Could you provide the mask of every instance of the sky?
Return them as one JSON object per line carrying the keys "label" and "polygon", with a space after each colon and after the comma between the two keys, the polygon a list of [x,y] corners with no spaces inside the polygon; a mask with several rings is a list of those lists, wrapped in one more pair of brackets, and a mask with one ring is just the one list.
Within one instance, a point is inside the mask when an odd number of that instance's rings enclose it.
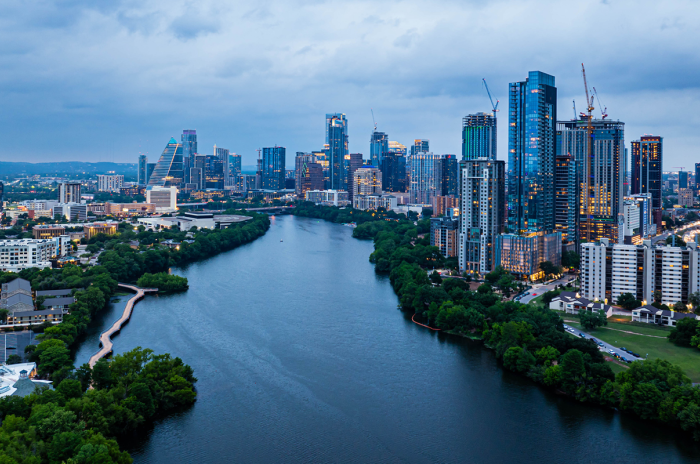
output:
{"label": "sky", "polygon": [[409,147],[416,138],[429,139],[432,152],[460,154],[462,116],[492,109],[481,78],[499,101],[498,158],[507,160],[507,83],[526,79],[528,71],[539,70],[556,76],[559,120],[573,118],[573,99],[579,112],[586,106],[580,63],[585,63],[589,86],[596,88],[610,118],[625,121],[625,145],[645,134],[664,136],[664,170],[690,169],[700,158],[700,52],[700,3],[695,0],[501,1],[470,0],[394,1],[250,0],[225,1],[135,0],[100,2],[83,0],[35,1],[3,0],[0,11],[0,161],[100,161],[135,162],[142,152],[155,162],[171,136],[179,140],[183,129],[197,129],[199,153],[212,154],[214,144],[242,155],[244,165],[254,164],[258,148],[279,145],[287,148],[287,167],[292,169],[295,152],[321,149],[325,136],[325,113],[343,112],[348,118],[350,151],[368,154],[373,112],[379,130]]}

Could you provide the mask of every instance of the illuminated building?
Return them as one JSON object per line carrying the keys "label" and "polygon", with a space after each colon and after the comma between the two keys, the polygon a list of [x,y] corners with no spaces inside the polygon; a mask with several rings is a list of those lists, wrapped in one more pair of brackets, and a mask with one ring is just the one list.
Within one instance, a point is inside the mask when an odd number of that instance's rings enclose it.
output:
{"label": "illuminated building", "polygon": [[156,207],[154,204],[146,203],[139,203],[135,202],[131,203],[118,203],[106,202],[104,205],[104,214],[121,217],[137,215],[154,214],[156,211]]}
{"label": "illuminated building", "polygon": [[183,130],[181,137],[181,141],[183,160],[183,170],[184,176],[183,183],[191,183],[191,168],[194,167],[195,155],[198,151],[196,130]]}
{"label": "illuminated building", "polygon": [[459,219],[460,223],[459,246],[459,261],[460,271],[485,275],[495,268],[495,262],[494,252],[497,236],[503,233],[504,228],[505,186],[505,161],[485,158],[464,160],[459,163],[460,169],[460,190]]}
{"label": "illuminated building", "polygon": [[397,209],[397,199],[393,195],[385,194],[360,194],[353,197],[353,208],[360,210],[377,210],[382,208],[388,211]]}
{"label": "illuminated building", "polygon": [[324,205],[333,206],[344,206],[349,204],[348,192],[335,190],[310,190],[305,193],[305,200]]}
{"label": "illuminated building", "polygon": [[378,132],[376,130],[372,132],[370,143],[370,157],[369,161],[371,165],[379,167],[381,166],[385,156],[388,152],[388,139],[387,134],[383,132]]}
{"label": "illuminated building", "polygon": [[32,230],[32,234],[34,239],[49,239],[63,235],[65,235],[66,231],[65,227],[56,225],[35,225]]}
{"label": "illuminated building", "polygon": [[662,137],[656,136],[643,136],[640,140],[632,142],[632,165],[631,194],[637,194],[650,193],[652,197],[652,203],[653,213],[657,227],[661,227],[660,218],[661,214],[656,212],[662,210],[662,196],[661,198],[662,184],[663,146],[663,141]]}
{"label": "illuminated building", "polygon": [[679,188],[678,201],[679,206],[686,207],[692,207],[694,204],[694,190],[689,188]]}
{"label": "illuminated building", "polygon": [[347,181],[345,158],[348,152],[348,122],[344,113],[336,113],[334,114],[326,114],[326,142],[328,149],[329,187],[335,190],[345,190]]}
{"label": "illuminated building", "polygon": [[122,187],[124,182],[124,175],[98,175],[98,191],[109,192],[114,192],[118,193]]}
{"label": "illuminated building", "polygon": [[548,261],[557,266],[561,264],[561,233],[557,232],[547,234],[543,232],[533,232],[527,235],[503,234],[496,236],[495,245],[495,253],[494,263],[501,266],[506,270],[520,278],[533,280],[541,278],[543,274],[539,267],[540,263]]}
{"label": "illuminated building", "polygon": [[383,190],[394,192],[406,192],[406,162],[407,148],[399,142],[393,141],[388,141],[388,150],[384,158],[380,167],[382,172],[383,186]]}
{"label": "illuminated building", "polygon": [[497,128],[496,119],[493,113],[486,113],[480,112],[475,114],[470,114],[463,118],[462,133],[462,160],[469,160],[481,158],[496,159],[497,149]]}
{"label": "illuminated building", "polygon": [[303,198],[306,191],[313,190],[322,190],[324,186],[323,179],[323,169],[321,164],[316,162],[316,158],[313,154],[301,152],[297,152],[295,159],[295,191],[296,195]]}
{"label": "illuminated building", "polygon": [[157,163],[149,179],[148,187],[180,187],[183,183],[184,172],[183,169],[183,147],[172,137],[166,146]]}
{"label": "illuminated building", "polygon": [[[592,144],[589,148],[588,119],[579,118],[573,121],[558,122],[557,127],[557,163],[568,155],[575,164],[577,201],[568,205],[574,208],[578,227],[575,233],[567,233],[567,240],[580,243],[597,241],[601,238],[608,238],[613,241],[618,242],[618,226],[621,219],[625,177],[624,166],[624,122],[596,119],[591,120],[591,136]],[[556,185],[560,186],[560,180],[555,178]],[[558,212],[558,217],[563,220],[562,213]],[[567,190],[568,201],[571,192]]]}
{"label": "illuminated building", "polygon": [[352,203],[352,198],[354,187],[353,185],[354,181],[354,175],[355,171],[363,166],[363,155],[360,153],[352,153],[346,156],[346,162],[348,179],[347,182],[347,188],[349,195],[349,199]]}
{"label": "illuminated building", "polygon": [[81,184],[78,182],[64,182],[59,185],[59,203],[80,203],[81,199]]}
{"label": "illuminated building", "polygon": [[447,214],[447,209],[459,209],[460,198],[455,195],[448,195],[444,196],[440,195],[436,195],[433,199],[432,207],[433,207],[433,217],[439,217]]}
{"label": "illuminated building", "polygon": [[567,154],[563,155],[558,154],[556,158],[555,177],[555,230],[562,233],[563,240],[567,242],[576,242],[578,229],[578,206],[576,161],[573,156]]}
{"label": "illuminated building", "polygon": [[273,190],[285,189],[285,165],[286,151],[285,147],[276,147],[263,148],[262,155],[262,189]]}
{"label": "illuminated building", "polygon": [[96,222],[91,224],[86,224],[83,228],[84,233],[87,240],[88,240],[96,235],[101,233],[107,235],[115,235],[117,231],[117,223],[115,222],[107,223],[109,222],[101,223]]}
{"label": "illuminated building", "polygon": [[71,202],[69,203],[59,203],[53,207],[53,216],[57,217],[65,216],[67,220],[74,220],[83,221],[87,220],[87,205],[82,203],[77,203]]}
{"label": "illuminated building", "polygon": [[374,166],[365,166],[367,167],[360,168],[355,171],[353,177],[353,196],[358,195],[382,194],[382,172]]}
{"label": "illuminated building", "polygon": [[458,255],[459,245],[458,239],[459,235],[459,220],[451,217],[443,217],[439,218],[430,218],[430,245],[438,247],[441,254],[445,257],[454,257]]}

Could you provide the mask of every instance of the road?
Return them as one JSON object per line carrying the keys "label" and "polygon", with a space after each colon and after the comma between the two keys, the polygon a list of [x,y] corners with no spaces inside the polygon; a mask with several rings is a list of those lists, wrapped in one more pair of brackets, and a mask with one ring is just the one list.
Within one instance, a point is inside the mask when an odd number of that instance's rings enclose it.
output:
{"label": "road", "polygon": [[[612,350],[621,356],[633,361],[644,360],[644,358],[634,356],[624,351],[619,348],[609,344],[590,335],[575,327],[564,324],[564,326],[566,329],[570,328],[574,330],[573,335],[581,338],[586,338],[594,340],[597,344],[598,342],[602,343],[603,350],[605,355],[610,355],[609,351]],[[579,335],[583,333],[583,337]]]}
{"label": "road", "polygon": [[575,281],[577,277],[569,275],[565,275],[559,279],[550,283],[543,285],[535,286],[526,293],[519,298],[519,302],[527,304],[533,299],[539,296],[548,291],[553,290],[560,285],[569,283]]}

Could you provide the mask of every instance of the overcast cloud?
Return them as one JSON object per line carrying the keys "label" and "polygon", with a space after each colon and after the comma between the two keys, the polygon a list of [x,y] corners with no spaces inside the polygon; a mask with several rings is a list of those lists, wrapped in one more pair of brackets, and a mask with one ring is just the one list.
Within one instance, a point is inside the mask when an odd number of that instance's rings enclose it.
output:
{"label": "overcast cloud", "polygon": [[700,6],[697,1],[397,1],[221,1],[135,0],[104,2],[76,0],[23,2],[7,0],[0,3],[0,160],[44,162],[69,160],[135,162],[140,152],[155,161],[171,136],[179,140],[182,129],[197,129],[200,153],[211,153],[214,143],[243,155],[243,164],[253,164],[258,147],[281,145],[287,147],[288,168],[295,152],[319,149],[324,142],[324,113],[345,112],[349,120],[350,150],[368,155],[373,109],[379,129],[408,147],[414,138],[428,138],[434,153],[461,153],[461,118],[466,114],[491,109],[480,79],[486,78],[494,96],[500,99],[499,158],[507,159],[507,84],[525,78],[529,70],[539,70],[556,76],[559,119],[572,119],[574,98],[579,112],[585,107],[580,67],[585,62],[590,86],[595,86],[611,118],[626,122],[626,145],[645,133],[665,136],[665,170],[700,162],[700,78]]}

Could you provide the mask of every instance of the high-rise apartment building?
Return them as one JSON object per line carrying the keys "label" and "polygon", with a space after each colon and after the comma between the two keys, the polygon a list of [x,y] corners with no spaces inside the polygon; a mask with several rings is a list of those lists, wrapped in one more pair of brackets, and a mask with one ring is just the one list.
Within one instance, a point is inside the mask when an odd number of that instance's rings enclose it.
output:
{"label": "high-rise apartment building", "polygon": [[351,153],[346,156],[346,162],[348,179],[346,183],[349,195],[349,201],[352,202],[353,201],[354,181],[354,175],[355,171],[363,166],[363,155],[360,153]]}
{"label": "high-rise apartment building", "polygon": [[508,180],[508,228],[511,235],[502,235],[497,238],[497,263],[509,271],[530,278],[539,277],[539,263],[548,260],[559,266],[561,254],[561,234],[555,231],[555,175],[557,95],[554,76],[532,70],[525,81],[510,83],[509,88],[509,143]]}
{"label": "high-rise apartment building", "polygon": [[459,250],[459,222],[457,218],[450,217],[430,218],[430,244],[438,248],[441,254],[446,257],[454,257],[458,256]]}
{"label": "high-rise apartment building", "polygon": [[365,195],[382,194],[382,172],[374,166],[367,166],[358,169],[354,172],[353,179],[353,197],[359,195]]}
{"label": "high-rise apartment building", "polygon": [[[589,138],[588,119],[582,118],[573,121],[559,122],[557,126],[557,164],[562,156],[570,156],[575,162],[577,200],[573,205],[576,210],[577,230],[567,234],[567,240],[580,242],[596,242],[601,238],[608,238],[614,242],[618,242],[618,226],[621,221],[625,179],[624,164],[624,122],[598,119],[591,120],[591,133]],[[555,178],[555,185],[559,185],[562,180]]]}
{"label": "high-rise apartment building", "polygon": [[183,183],[191,183],[190,170],[193,166],[195,160],[194,156],[198,151],[196,130],[183,130],[181,137],[182,152],[183,158]]}
{"label": "high-rise apartment building", "polygon": [[384,158],[388,152],[388,145],[389,143],[387,133],[375,131],[372,132],[370,143],[370,157],[369,161],[371,165],[381,167]]}
{"label": "high-rise apartment building", "polygon": [[631,194],[637,194],[650,193],[652,197],[652,208],[655,210],[661,210],[662,206],[662,198],[661,194],[662,188],[663,143],[662,136],[647,136],[640,137],[640,140],[632,142],[632,163]]}
{"label": "high-rise apartment building", "polygon": [[555,231],[562,233],[562,239],[567,242],[574,243],[577,241],[578,228],[578,197],[576,160],[572,155],[566,154],[563,155],[557,154],[555,170]]}
{"label": "high-rise apartment building", "polygon": [[688,172],[686,171],[679,171],[678,176],[678,183],[679,189],[683,188],[684,189],[688,188]]}
{"label": "high-rise apartment building", "polygon": [[272,190],[280,190],[285,188],[285,173],[286,151],[285,147],[276,147],[271,147],[263,148],[262,159],[262,188]]}
{"label": "high-rise apartment building", "polygon": [[441,194],[442,186],[441,161],[441,155],[431,153],[418,152],[411,156],[410,173],[409,202],[419,204],[431,204],[434,196]]}
{"label": "high-rise apartment building", "polygon": [[98,175],[98,191],[109,192],[114,192],[118,193],[123,186],[124,180],[124,175]]}
{"label": "high-rise apartment building", "polygon": [[459,163],[456,155],[447,154],[441,155],[438,162],[439,166],[436,170],[436,174],[439,175],[439,181],[440,183],[437,194],[442,196],[453,195],[457,195],[459,190]]}
{"label": "high-rise apartment building", "polygon": [[383,176],[383,188],[385,191],[398,192],[406,192],[406,170],[407,148],[401,143],[394,141],[389,141],[388,146],[388,151],[382,164],[381,168]]}
{"label": "high-rise apartment building", "polygon": [[306,192],[310,190],[323,190],[324,186],[323,177],[323,170],[321,164],[316,162],[316,156],[310,153],[297,152],[295,159],[295,192],[297,196],[304,198]]}
{"label": "high-rise apartment building", "polygon": [[348,153],[348,123],[345,114],[341,113],[326,114],[326,143],[328,146],[329,180],[331,189],[342,190],[346,189],[347,178],[345,162],[345,157]]}
{"label": "high-rise apartment building", "polygon": [[81,199],[81,184],[78,182],[64,182],[59,185],[59,203],[80,203]]}
{"label": "high-rise apartment building", "polygon": [[138,185],[143,187],[147,185],[147,169],[148,159],[146,155],[139,155],[138,166],[138,175],[137,177]]}
{"label": "high-rise apartment building", "polygon": [[483,275],[490,272],[495,268],[494,253],[496,237],[503,233],[504,227],[505,189],[505,161],[486,158],[462,160],[459,164],[460,173],[459,190],[460,201],[459,210],[460,231],[459,238],[459,263],[460,271]]}
{"label": "high-rise apartment building", "polygon": [[462,159],[466,160],[482,158],[493,159],[497,159],[497,119],[493,113],[486,113],[481,112],[474,114],[470,114],[463,118],[462,133]]}
{"label": "high-rise apartment building", "polygon": [[235,153],[228,153],[225,160],[224,167],[225,188],[237,191],[241,191],[240,176],[241,178],[241,156]]}
{"label": "high-rise apartment building", "polygon": [[694,190],[689,188],[679,188],[678,199],[678,205],[682,207],[693,207],[694,203]]}
{"label": "high-rise apartment building", "polygon": [[148,187],[179,187],[184,183],[183,149],[182,145],[173,138],[171,138],[166,146],[157,163],[149,179]]}

